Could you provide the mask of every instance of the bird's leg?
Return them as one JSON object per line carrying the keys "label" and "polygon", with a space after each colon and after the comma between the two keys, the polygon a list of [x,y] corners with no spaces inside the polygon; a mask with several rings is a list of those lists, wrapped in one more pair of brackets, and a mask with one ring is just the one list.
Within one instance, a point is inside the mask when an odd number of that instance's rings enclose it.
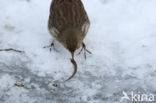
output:
{"label": "bird's leg", "polygon": [[51,44],[47,46],[42,47],[45,48],[50,48],[50,53],[52,50],[52,46],[54,49],[54,44],[55,40],[53,40]]}
{"label": "bird's leg", "polygon": [[93,54],[88,50],[87,50],[86,46],[83,41],[82,46],[82,47],[79,53],[78,52],[78,56],[82,51],[83,49],[84,51],[84,56],[86,60],[86,52],[90,54]]}

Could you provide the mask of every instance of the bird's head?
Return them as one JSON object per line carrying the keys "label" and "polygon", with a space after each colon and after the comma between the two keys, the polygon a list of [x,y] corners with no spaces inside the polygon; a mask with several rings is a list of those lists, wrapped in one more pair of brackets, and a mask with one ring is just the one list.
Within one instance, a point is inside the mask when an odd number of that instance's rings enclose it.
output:
{"label": "bird's head", "polygon": [[64,41],[65,39],[64,44],[65,42],[64,46],[72,53],[74,53],[76,49],[78,49],[82,43],[81,34],[80,32],[74,29],[70,29],[68,30],[67,30],[63,33],[64,37]]}
{"label": "bird's head", "polygon": [[75,51],[78,47],[78,41],[76,37],[74,36],[69,37],[66,41],[66,46],[68,47],[66,47],[71,53],[75,52]]}

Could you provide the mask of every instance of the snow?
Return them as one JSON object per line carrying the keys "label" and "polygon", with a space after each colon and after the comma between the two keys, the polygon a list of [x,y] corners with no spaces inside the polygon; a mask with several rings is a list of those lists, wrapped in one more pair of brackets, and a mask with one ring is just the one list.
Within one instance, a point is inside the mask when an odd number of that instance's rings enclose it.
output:
{"label": "snow", "polygon": [[[84,59],[83,53],[75,56],[78,66],[78,71],[76,75],[72,80],[65,83],[63,81],[67,79],[73,72],[73,66],[70,61],[71,56],[70,53],[57,42],[55,44],[55,48],[50,53],[49,49],[44,49],[43,47],[50,44],[52,40],[52,38],[47,29],[47,24],[51,0],[0,0],[0,49],[13,48],[24,51],[24,53],[18,53],[10,51],[8,52],[0,52],[0,103],[9,103],[13,102],[18,103],[132,103],[132,101],[126,100],[121,101],[123,90],[130,95],[131,91],[144,93],[147,94],[154,94],[156,100],[156,58],[155,54],[156,50],[156,28],[156,9],[156,0],[83,0],[84,5],[91,21],[91,26],[87,35],[84,41],[87,47],[93,54],[87,54],[87,60]],[[28,88],[13,86],[17,82],[23,82]],[[57,82],[58,87],[51,86]]]}

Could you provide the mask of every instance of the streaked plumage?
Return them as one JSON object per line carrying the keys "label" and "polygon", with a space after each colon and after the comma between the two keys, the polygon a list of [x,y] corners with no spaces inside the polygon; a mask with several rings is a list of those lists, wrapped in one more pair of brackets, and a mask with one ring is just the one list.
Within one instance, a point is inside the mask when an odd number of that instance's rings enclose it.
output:
{"label": "streaked plumage", "polygon": [[[66,48],[72,53],[72,64],[74,61],[76,65],[76,63],[74,60],[74,53],[76,49],[78,49],[83,42],[83,40],[87,33],[90,25],[90,20],[89,22],[88,16],[81,1],[82,0],[53,0],[50,9],[50,14],[48,24],[48,28],[51,35],[57,40]],[[75,72],[77,68],[77,64],[75,67]],[[74,76],[73,74],[72,77]]]}

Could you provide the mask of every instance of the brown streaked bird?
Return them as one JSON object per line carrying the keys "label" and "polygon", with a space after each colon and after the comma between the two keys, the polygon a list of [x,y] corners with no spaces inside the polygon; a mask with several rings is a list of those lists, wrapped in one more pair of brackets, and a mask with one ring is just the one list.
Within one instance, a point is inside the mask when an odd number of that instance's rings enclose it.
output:
{"label": "brown streaked bird", "polygon": [[[81,0],[53,0],[50,9],[50,14],[48,23],[48,27],[50,34],[66,48],[72,54],[72,58],[71,61],[74,66],[74,71],[71,77],[69,77],[66,81],[71,79],[72,78],[73,78],[77,71],[77,65],[74,59],[74,53],[76,50],[76,49],[80,48],[81,43],[82,44],[82,48],[80,52],[83,50],[84,50],[85,56],[86,59],[86,52],[91,53],[86,48],[85,44],[83,43],[83,39],[84,39],[87,33],[90,26],[90,22],[87,14],[84,8],[83,4]],[[54,44],[54,42],[52,42],[51,46],[55,45]]]}

